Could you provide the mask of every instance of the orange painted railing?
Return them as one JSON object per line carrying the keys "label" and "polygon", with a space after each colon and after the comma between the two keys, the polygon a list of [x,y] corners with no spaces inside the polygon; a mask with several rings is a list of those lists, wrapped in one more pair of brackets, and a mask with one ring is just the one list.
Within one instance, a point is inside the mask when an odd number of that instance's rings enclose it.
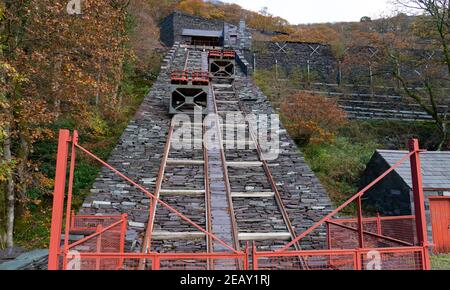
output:
{"label": "orange painted railing", "polygon": [[[71,138],[69,131],[61,130],[59,138],[49,255],[49,270],[64,269],[212,269],[217,265],[221,269],[249,269],[249,254],[247,250],[242,251],[234,248],[190,219],[134,181],[78,144],[78,135],[76,131]],[[420,171],[420,152],[417,140],[411,140],[410,145],[410,152],[393,166],[357,194],[331,212],[277,251],[272,252],[258,251],[254,244],[252,257],[254,269],[379,269],[430,269],[422,183]],[[76,153],[77,149],[92,158],[144,193],[148,198],[171,211],[178,217],[226,248],[230,252],[222,253],[125,253],[124,248],[127,223],[127,216],[75,216],[72,211],[72,196]],[[381,180],[402,163],[409,159],[411,165],[415,210],[415,217],[391,217],[363,218],[361,199],[365,192]],[[316,230],[323,230],[326,226],[328,231],[328,250],[291,251],[293,245],[300,242]],[[414,241],[394,235],[383,229],[383,222],[406,220],[412,221],[411,233],[415,233]],[[356,203],[357,217],[353,219],[333,219],[340,211],[352,203]],[[73,243],[69,242],[70,233],[84,230],[89,232],[87,237]],[[63,227],[65,201],[66,211],[64,246],[60,246]],[[372,230],[368,225],[374,221],[380,220]],[[68,186],[66,195],[66,175],[69,170]],[[70,166],[68,163],[70,147]],[[345,234],[343,238],[337,234]]]}
{"label": "orange painted railing", "polygon": [[424,247],[408,247],[386,248],[363,249],[323,250],[275,252],[258,252],[254,246],[253,251],[253,270],[422,270],[426,269],[426,262]]}

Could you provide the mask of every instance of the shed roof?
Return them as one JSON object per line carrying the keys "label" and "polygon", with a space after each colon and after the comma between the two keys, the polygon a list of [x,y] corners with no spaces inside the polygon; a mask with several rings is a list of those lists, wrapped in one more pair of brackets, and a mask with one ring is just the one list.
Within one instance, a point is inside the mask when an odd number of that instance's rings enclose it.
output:
{"label": "shed roof", "polygon": [[[435,189],[450,190],[450,151],[434,152],[428,151],[430,152],[424,152],[420,154],[421,166],[421,170],[423,178],[423,187],[426,189]],[[376,150],[386,162],[391,166],[392,166],[408,153],[407,151],[385,150]],[[400,166],[395,169],[396,173],[402,178],[409,187],[412,187],[412,182],[410,165],[409,161],[405,161]]]}
{"label": "shed roof", "polygon": [[208,30],[190,29],[183,29],[182,35],[185,36],[192,36],[211,37],[215,37],[219,38],[222,37],[223,33],[223,31]]}

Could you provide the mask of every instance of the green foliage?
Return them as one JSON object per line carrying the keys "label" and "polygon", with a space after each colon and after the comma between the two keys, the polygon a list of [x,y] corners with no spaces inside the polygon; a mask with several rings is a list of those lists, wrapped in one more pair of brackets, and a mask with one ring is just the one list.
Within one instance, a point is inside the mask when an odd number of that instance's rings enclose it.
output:
{"label": "green foliage", "polygon": [[367,163],[374,152],[378,145],[375,140],[367,140],[367,142],[360,142],[344,134],[340,134],[333,143],[309,144],[302,149],[306,159],[309,164],[329,193],[335,205],[339,205],[357,192],[358,186],[358,181],[361,174],[364,170]]}
{"label": "green foliage", "polygon": [[304,153],[306,160],[325,187],[335,205],[339,205],[357,192],[359,186],[358,182],[368,162],[376,149],[406,150],[408,139],[413,137],[418,138],[421,142],[421,147],[426,149],[429,144],[427,141],[433,133],[433,124],[425,122],[373,121],[351,121],[336,132],[337,137],[334,142],[319,144],[311,144],[301,147],[302,152]]}
{"label": "green foliage", "polygon": [[46,206],[42,206],[30,210],[26,210],[21,214],[19,218],[16,218],[14,237],[16,244],[26,249],[47,248],[49,244],[50,231],[51,219],[51,204]]}
{"label": "green foliage", "polygon": [[[122,108],[121,116],[118,122],[107,120],[99,114],[92,115],[89,121],[90,126],[80,133],[80,143],[105,161],[117,143],[129,120],[134,114],[153,83],[154,77],[147,77],[137,73],[132,63],[128,62],[125,66],[122,84],[122,93],[128,101]],[[19,210],[24,213],[16,217],[15,241],[18,245],[28,249],[39,248],[44,248],[48,246],[51,215],[52,184],[47,187],[38,184],[29,189],[27,193],[29,199],[43,201],[39,203],[27,203],[26,207]],[[36,143],[32,157],[33,161],[39,164],[39,169],[42,174],[52,180],[55,174],[57,143],[56,135],[59,129],[77,130],[78,124],[69,115],[53,123],[51,128],[55,135],[53,139]],[[87,195],[101,167],[100,164],[82,154],[78,154],[73,186],[73,206],[76,210],[82,203]],[[160,56],[154,58],[152,66],[159,67]],[[154,69],[155,75],[158,70]]]}

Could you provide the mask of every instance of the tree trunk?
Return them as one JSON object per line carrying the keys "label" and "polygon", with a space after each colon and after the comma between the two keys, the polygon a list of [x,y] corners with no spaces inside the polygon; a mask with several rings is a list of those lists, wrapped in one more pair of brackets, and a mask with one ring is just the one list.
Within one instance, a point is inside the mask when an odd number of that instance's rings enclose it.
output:
{"label": "tree trunk", "polygon": [[21,130],[20,137],[20,150],[18,156],[20,163],[18,163],[17,172],[18,181],[17,183],[18,187],[16,191],[17,191],[17,195],[23,198],[26,198],[28,182],[27,177],[28,177],[27,170],[28,161],[30,149],[29,144],[26,137],[23,132],[27,131],[25,129]]}
{"label": "tree trunk", "polygon": [[[7,178],[6,195],[7,204],[6,205],[7,209],[6,228],[7,226],[6,235],[6,246],[9,248],[14,246],[13,238],[14,228],[15,206],[15,190],[14,177],[11,169],[8,174]],[[11,143],[10,132],[10,128],[7,123],[5,130],[6,136],[3,146],[3,152],[5,160],[8,164],[12,163]]]}
{"label": "tree trunk", "polygon": [[447,143],[448,135],[447,115],[447,109],[444,113],[444,118],[442,123],[440,124],[438,124],[439,130],[441,134],[441,140],[439,144],[437,149],[438,151],[442,151],[443,150],[443,146]]}

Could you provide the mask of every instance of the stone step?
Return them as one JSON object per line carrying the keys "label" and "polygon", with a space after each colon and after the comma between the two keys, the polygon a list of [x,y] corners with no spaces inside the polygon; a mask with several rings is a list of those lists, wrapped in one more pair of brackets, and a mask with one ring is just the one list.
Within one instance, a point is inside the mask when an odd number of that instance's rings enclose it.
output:
{"label": "stone step", "polygon": [[179,195],[185,195],[183,196],[190,195],[195,195],[195,196],[199,195],[203,195],[206,193],[205,190],[187,190],[169,189],[161,189],[160,192],[161,195],[170,195],[174,196]]}
{"label": "stone step", "polygon": [[237,104],[240,102],[238,101],[230,101],[220,100],[216,100],[216,103],[219,104]]}
{"label": "stone step", "polygon": [[259,167],[263,166],[263,163],[259,161],[249,161],[245,162],[241,161],[237,162],[238,161],[227,161],[227,166],[230,167],[240,168],[253,167]]}
{"label": "stone step", "polygon": [[168,159],[167,161],[167,165],[204,165],[204,160],[199,160],[181,159]]}
{"label": "stone step", "polygon": [[239,232],[238,237],[240,241],[248,241],[267,240],[291,240],[291,234],[288,232],[273,232],[271,233],[240,233]]}
{"label": "stone step", "polygon": [[194,240],[204,238],[206,237],[205,233],[201,232],[176,232],[160,231],[156,231],[152,233],[152,240]]}
{"label": "stone step", "polygon": [[232,88],[232,85],[226,84],[214,84],[213,87],[222,88]]}
{"label": "stone step", "polygon": [[272,192],[232,192],[231,195],[234,198],[267,198],[274,197],[276,193]]}

